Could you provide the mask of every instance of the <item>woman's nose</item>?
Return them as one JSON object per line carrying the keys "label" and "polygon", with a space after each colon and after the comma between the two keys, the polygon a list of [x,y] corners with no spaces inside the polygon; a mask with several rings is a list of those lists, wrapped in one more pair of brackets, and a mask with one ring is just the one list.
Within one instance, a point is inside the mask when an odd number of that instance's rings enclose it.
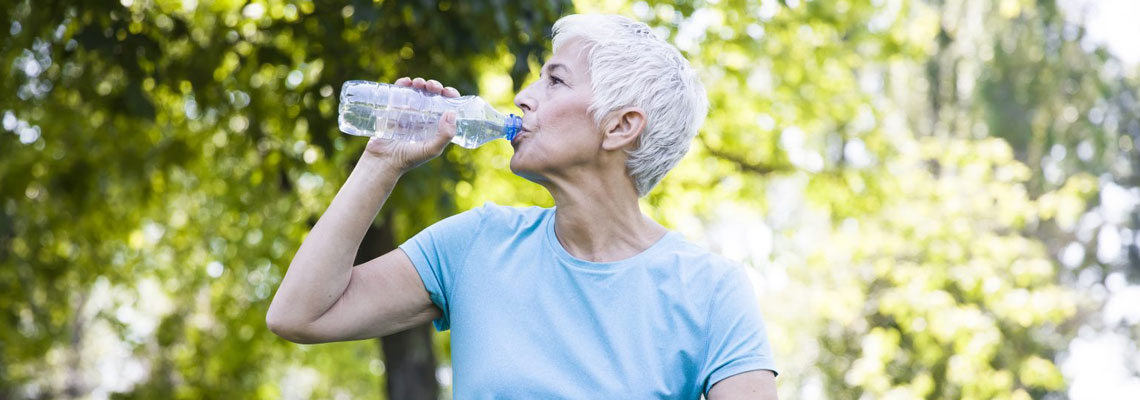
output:
{"label": "woman's nose", "polygon": [[529,112],[533,111],[533,99],[530,97],[529,92],[530,86],[527,86],[514,97],[514,104],[519,108],[525,112]]}

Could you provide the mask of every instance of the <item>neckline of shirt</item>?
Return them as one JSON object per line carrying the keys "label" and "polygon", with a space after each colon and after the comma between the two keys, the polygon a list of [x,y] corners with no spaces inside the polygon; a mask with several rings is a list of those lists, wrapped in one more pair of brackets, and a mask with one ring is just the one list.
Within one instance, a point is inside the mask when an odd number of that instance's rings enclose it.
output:
{"label": "neckline of shirt", "polygon": [[555,208],[547,209],[548,215],[544,220],[547,244],[560,260],[564,261],[572,266],[593,271],[605,272],[622,270],[631,266],[637,261],[650,256],[655,253],[673,239],[677,233],[670,229],[662,237],[649,247],[639,253],[621,260],[602,262],[587,261],[576,257],[569,253],[562,245],[558,239],[554,230]]}

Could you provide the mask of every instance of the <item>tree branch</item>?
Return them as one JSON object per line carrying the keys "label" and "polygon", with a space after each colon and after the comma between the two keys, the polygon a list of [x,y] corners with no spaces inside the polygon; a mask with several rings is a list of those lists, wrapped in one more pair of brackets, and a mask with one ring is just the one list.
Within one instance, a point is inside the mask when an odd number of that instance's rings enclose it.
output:
{"label": "tree branch", "polygon": [[738,155],[713,147],[708,142],[703,136],[697,135],[698,138],[702,145],[712,156],[734,163],[741,171],[764,175],[779,172],[792,170],[785,165],[778,165],[757,163],[751,162]]}

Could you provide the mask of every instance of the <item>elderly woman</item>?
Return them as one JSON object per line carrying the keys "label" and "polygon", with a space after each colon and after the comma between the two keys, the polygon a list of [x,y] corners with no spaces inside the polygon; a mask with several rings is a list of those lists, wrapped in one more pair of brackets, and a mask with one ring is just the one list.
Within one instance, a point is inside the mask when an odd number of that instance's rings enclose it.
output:
{"label": "elderly woman", "polygon": [[[298,251],[268,311],[267,322],[274,333],[294,342],[311,343],[371,338],[391,334],[432,320],[439,331],[451,329],[454,398],[564,398],[587,399],[620,398],[776,398],[774,363],[753,289],[741,266],[702,249],[641,213],[638,201],[684,156],[708,109],[705,92],[696,74],[675,48],[651,34],[647,26],[620,16],[570,15],[554,24],[553,53],[537,80],[516,96],[515,104],[524,111],[522,130],[511,143],[514,150],[509,166],[514,173],[548,189],[555,202],[555,208],[515,208],[488,204],[436,223],[388,254],[354,267],[353,254],[401,174],[441,154],[456,131],[453,113],[443,116],[436,139],[424,144],[372,139],[350,177]],[[433,80],[400,78],[396,83],[455,98],[460,93]]]}

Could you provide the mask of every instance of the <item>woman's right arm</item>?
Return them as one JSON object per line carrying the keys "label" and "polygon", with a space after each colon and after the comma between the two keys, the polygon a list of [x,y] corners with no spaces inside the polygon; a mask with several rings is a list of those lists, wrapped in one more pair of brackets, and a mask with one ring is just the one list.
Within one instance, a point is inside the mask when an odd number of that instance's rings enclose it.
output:
{"label": "woman's right arm", "polygon": [[[455,134],[454,114],[447,114],[441,122],[439,132],[434,142],[414,143],[372,139],[344,185],[298,249],[270,305],[266,318],[269,329],[285,339],[300,343],[315,343],[369,338],[395,333],[436,318],[442,313],[433,303],[407,255],[398,249],[358,266],[353,266],[355,254],[367,230],[403,173],[439,155]],[[456,89],[442,87],[438,82],[401,78],[396,85],[412,86],[449,97],[459,97]]]}

